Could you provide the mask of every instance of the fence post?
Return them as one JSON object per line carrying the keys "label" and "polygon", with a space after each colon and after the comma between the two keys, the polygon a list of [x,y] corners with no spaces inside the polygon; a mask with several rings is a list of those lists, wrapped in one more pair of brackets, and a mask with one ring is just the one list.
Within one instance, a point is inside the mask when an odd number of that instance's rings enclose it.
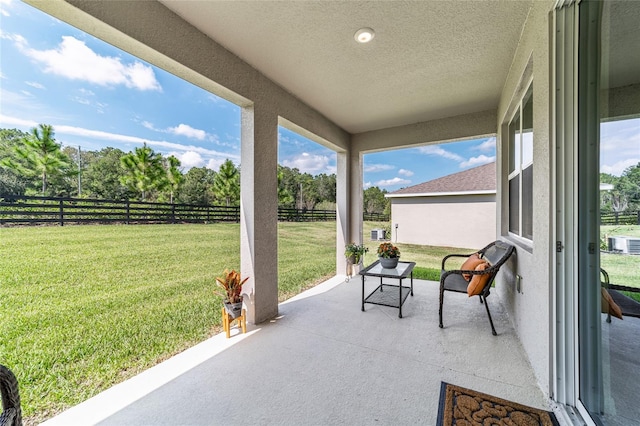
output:
{"label": "fence post", "polygon": [[637,213],[637,224],[640,225],[640,209]]}
{"label": "fence post", "polygon": [[128,225],[130,221],[130,202],[128,198],[126,201],[126,224]]}
{"label": "fence post", "polygon": [[171,209],[171,223],[174,224],[175,224],[176,220],[175,219],[175,204],[172,204]]}
{"label": "fence post", "polygon": [[64,213],[63,200],[62,197],[59,201],[59,216],[60,226],[64,226]]}

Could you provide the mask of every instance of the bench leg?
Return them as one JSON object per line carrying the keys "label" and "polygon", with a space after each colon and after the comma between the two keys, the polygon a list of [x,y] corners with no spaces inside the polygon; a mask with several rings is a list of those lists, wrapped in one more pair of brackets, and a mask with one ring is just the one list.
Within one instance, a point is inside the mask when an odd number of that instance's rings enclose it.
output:
{"label": "bench leg", "polygon": [[441,283],[439,302],[439,327],[443,329],[443,312],[442,314],[443,309],[443,305],[444,289]]}
{"label": "bench leg", "polygon": [[482,303],[482,299],[484,299],[484,303],[489,319],[492,331],[492,333],[495,337],[497,335],[492,319],[488,305],[486,298],[485,296],[480,295],[481,301]]}

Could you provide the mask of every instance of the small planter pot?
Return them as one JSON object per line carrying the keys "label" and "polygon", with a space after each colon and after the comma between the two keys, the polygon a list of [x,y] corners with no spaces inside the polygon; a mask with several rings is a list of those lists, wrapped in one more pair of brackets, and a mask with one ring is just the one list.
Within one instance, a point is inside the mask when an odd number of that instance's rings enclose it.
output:
{"label": "small planter pot", "polygon": [[394,269],[398,266],[399,257],[391,258],[389,258],[379,257],[380,263],[383,269]]}
{"label": "small planter pot", "polygon": [[224,306],[226,311],[232,319],[238,318],[242,313],[242,302],[234,303],[226,303],[225,301]]}

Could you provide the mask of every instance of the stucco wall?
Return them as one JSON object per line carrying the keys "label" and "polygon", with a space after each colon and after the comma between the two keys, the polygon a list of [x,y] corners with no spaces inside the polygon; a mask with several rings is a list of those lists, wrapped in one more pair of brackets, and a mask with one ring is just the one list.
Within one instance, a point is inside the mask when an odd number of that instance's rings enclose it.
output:
{"label": "stucco wall", "polygon": [[[516,245],[518,251],[498,279],[497,290],[509,314],[542,389],[550,394],[551,381],[552,321],[552,231],[553,227],[552,178],[553,165],[551,152],[550,123],[550,30],[549,13],[553,9],[554,1],[535,1],[532,6],[501,97],[498,112],[498,153],[497,166],[498,182],[498,232],[502,238]],[[508,142],[505,124],[509,121],[517,100],[521,98],[531,75],[533,78],[534,161],[533,200],[533,243],[524,242],[508,235],[508,178]],[[520,292],[516,289],[516,275],[522,276]]]}
{"label": "stucco wall", "polygon": [[391,209],[392,235],[393,240],[402,243],[479,249],[495,239],[496,213],[495,195],[463,195],[398,198],[391,198]]}

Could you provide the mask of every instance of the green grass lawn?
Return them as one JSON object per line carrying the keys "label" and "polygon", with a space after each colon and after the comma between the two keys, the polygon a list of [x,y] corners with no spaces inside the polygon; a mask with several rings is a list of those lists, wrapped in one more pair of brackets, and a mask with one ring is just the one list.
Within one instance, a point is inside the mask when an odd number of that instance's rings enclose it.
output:
{"label": "green grass lawn", "polygon": [[[611,283],[621,285],[640,288],[640,255],[616,254],[603,252],[601,255],[601,267],[605,269],[609,275]],[[600,227],[601,238],[606,242],[606,238],[612,236],[623,236],[640,237],[640,225],[608,225]],[[631,296],[640,301],[640,293],[636,293]]]}
{"label": "green grass lawn", "polygon": [[[239,268],[239,224],[216,224],[211,225],[80,226],[0,228],[0,362],[10,367],[18,377],[24,414],[30,424],[41,421],[212,336],[221,330],[220,298],[213,294],[214,278],[226,268]],[[281,301],[335,273],[335,222],[283,223],[279,225],[279,294]]]}

